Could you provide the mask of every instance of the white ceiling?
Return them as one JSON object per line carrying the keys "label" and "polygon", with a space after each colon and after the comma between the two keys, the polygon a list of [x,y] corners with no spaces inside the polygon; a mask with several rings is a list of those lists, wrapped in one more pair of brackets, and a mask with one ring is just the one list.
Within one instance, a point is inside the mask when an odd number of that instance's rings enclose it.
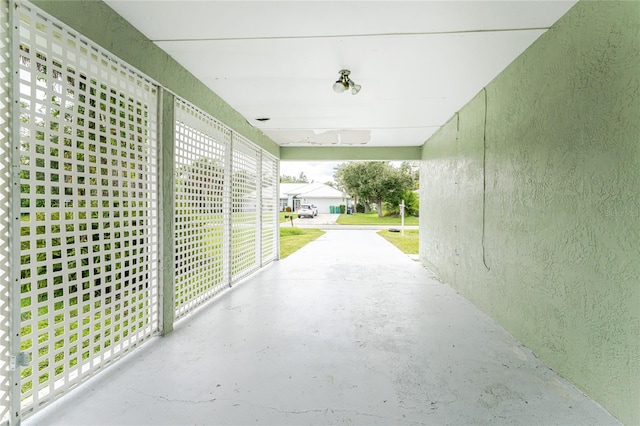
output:
{"label": "white ceiling", "polygon": [[[352,146],[416,146],[422,144],[573,5],[575,1],[271,1],[207,1],[105,0],[115,10],[277,143],[283,146],[347,145]],[[333,92],[332,87],[340,69],[351,69],[351,78],[363,87],[359,94]],[[262,123],[256,118],[270,118]]]}

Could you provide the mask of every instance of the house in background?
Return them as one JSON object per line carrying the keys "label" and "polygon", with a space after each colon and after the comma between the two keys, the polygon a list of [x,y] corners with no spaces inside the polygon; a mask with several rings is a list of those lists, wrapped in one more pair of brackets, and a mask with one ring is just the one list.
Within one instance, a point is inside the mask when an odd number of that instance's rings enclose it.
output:
{"label": "house in background", "polygon": [[280,210],[283,211],[288,206],[295,212],[301,204],[314,204],[318,209],[318,213],[331,213],[331,206],[347,205],[351,199],[350,196],[336,189],[321,183],[280,183]]}

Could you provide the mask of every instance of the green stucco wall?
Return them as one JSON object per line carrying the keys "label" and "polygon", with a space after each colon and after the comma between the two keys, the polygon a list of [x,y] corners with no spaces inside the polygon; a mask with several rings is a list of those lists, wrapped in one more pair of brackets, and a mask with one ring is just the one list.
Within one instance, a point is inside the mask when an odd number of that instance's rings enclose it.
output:
{"label": "green stucco wall", "polygon": [[640,423],[640,2],[579,2],[424,145],[421,175],[420,258],[440,276],[531,348],[538,356],[627,425]]}
{"label": "green stucco wall", "polygon": [[58,19],[144,73],[166,88],[192,103],[275,156],[279,156],[279,147],[261,131],[247,122],[247,120],[184,68],[104,3],[97,0],[32,0],[31,2]]}

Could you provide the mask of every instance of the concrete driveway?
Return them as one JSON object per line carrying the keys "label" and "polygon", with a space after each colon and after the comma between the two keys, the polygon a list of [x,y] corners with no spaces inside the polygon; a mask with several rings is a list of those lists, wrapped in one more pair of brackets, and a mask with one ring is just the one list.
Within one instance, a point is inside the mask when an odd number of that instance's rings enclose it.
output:
{"label": "concrete driveway", "polygon": [[[293,225],[296,227],[317,227],[323,225],[334,225],[340,215],[338,214],[319,214],[313,218],[299,218],[294,214],[295,218],[293,221]],[[291,227],[291,221],[281,223],[281,227]]]}

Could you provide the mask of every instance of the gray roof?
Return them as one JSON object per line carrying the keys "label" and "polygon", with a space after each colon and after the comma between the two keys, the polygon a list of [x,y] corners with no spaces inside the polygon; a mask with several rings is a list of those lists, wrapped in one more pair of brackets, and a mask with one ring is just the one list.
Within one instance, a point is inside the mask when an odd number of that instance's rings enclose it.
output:
{"label": "gray roof", "polygon": [[[343,198],[343,192],[322,183],[280,183],[280,198],[287,198],[292,195],[301,198]],[[351,198],[348,194],[346,198]]]}

